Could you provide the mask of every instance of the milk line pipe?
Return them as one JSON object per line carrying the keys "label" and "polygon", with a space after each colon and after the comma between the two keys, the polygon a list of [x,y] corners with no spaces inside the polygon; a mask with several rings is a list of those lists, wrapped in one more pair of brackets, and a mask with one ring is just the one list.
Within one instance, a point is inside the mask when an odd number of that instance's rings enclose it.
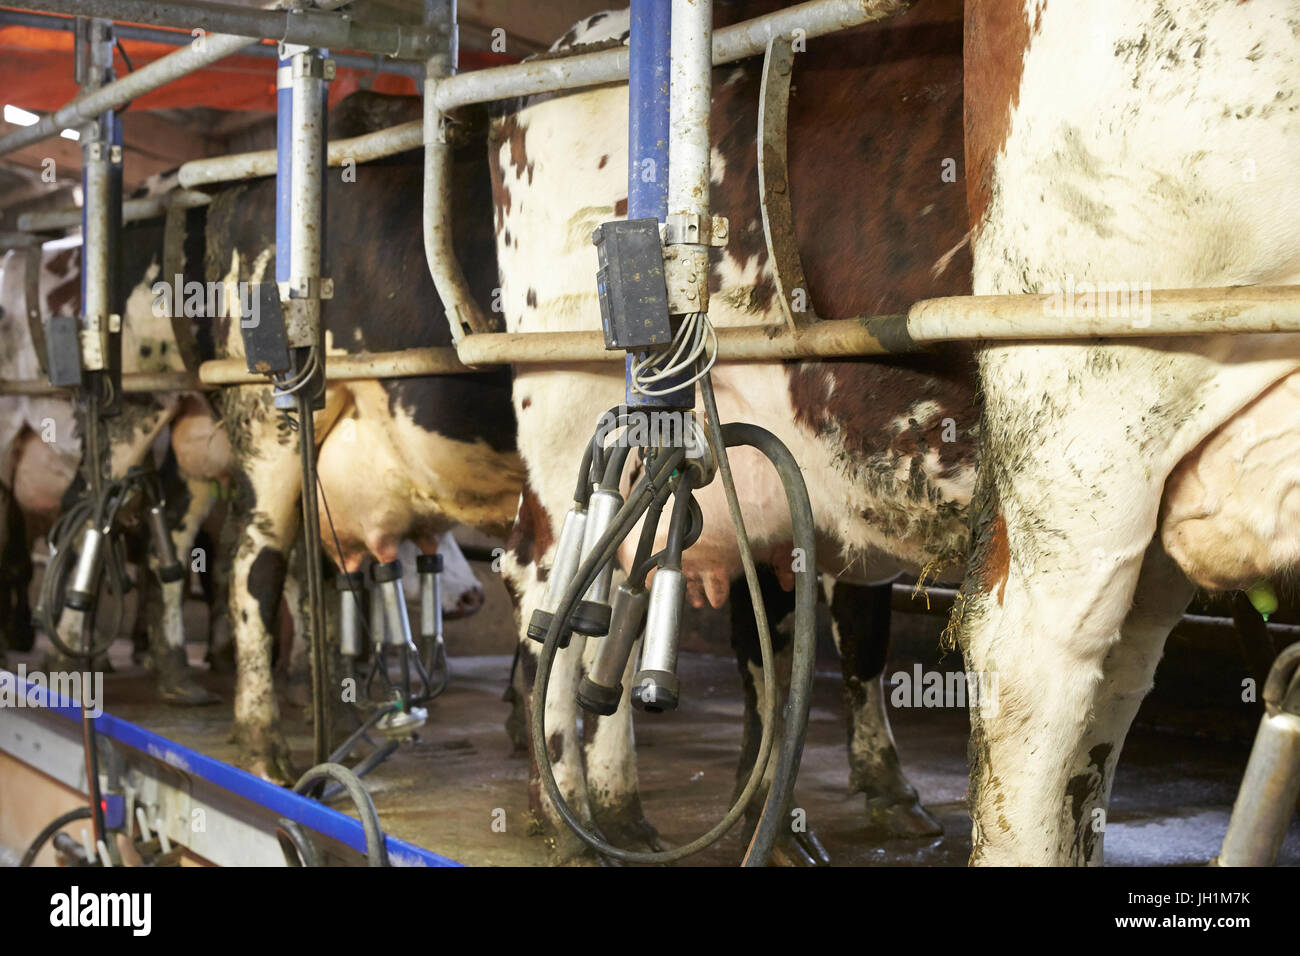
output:
{"label": "milk line pipe", "polygon": [[[84,96],[78,98],[32,125],[0,138],[0,156],[58,135],[66,128],[77,129],[107,110],[119,108],[142,95],[236,53],[255,39],[247,36],[209,33],[202,44],[192,43]],[[318,0],[317,9],[330,10],[344,5],[351,0]],[[82,0],[72,0],[76,14],[82,14]],[[269,9],[278,9],[287,5],[283,0],[277,0]]]}
{"label": "milk line pipe", "polygon": [[[1119,339],[1247,333],[1300,333],[1300,286],[1238,286],[1181,290],[1154,290],[1150,297],[1150,316],[1140,319],[1106,316],[1064,319],[1045,311],[1054,296],[1038,294],[946,297],[918,301],[907,314],[821,320],[794,334],[782,324],[718,327],[719,363],[863,357],[913,353],[940,342],[1072,341],[1110,338]],[[601,331],[542,333],[498,333],[464,338],[458,347],[413,348],[393,352],[326,356],[326,380],[349,381],[472,373],[497,365],[597,364],[623,360],[623,354],[606,351]],[[195,376],[180,372],[123,374],[123,390],[130,393],[194,390],[265,383],[238,358],[204,361]],[[49,395],[67,392],[40,379],[0,381],[0,394]]]}

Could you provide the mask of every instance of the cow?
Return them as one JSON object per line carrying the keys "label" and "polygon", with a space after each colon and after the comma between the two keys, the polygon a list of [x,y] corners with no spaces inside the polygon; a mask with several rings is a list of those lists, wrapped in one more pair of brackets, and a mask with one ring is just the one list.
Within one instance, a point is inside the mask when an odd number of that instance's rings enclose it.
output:
{"label": "cow", "polygon": [[[510,372],[505,369],[475,374],[330,383],[323,408],[314,415],[320,492],[317,496],[324,553],[345,571],[357,571],[366,560],[393,561],[404,538],[431,553],[451,524],[461,523],[504,538],[515,514],[522,477],[510,397]],[[244,765],[257,774],[290,782],[295,778],[278,724],[269,653],[298,522],[301,484],[297,435],[290,417],[274,409],[267,385],[224,389],[217,403],[233,455],[234,507],[224,532],[233,543],[229,610],[238,663],[234,708],[235,732]],[[327,172],[324,275],[334,280],[334,296],[321,307],[327,355],[450,345],[450,332],[428,270],[421,241],[421,156],[408,153],[377,162]],[[208,279],[230,288],[226,301],[237,301],[237,283],[273,280],[275,183],[268,178],[219,190],[206,212],[206,264]],[[455,161],[456,248],[476,298],[490,302],[497,283],[482,132],[467,122],[456,134],[465,138]],[[330,136],[344,138],[418,117],[419,99],[356,93],[330,113]],[[214,325],[219,356],[243,356],[240,322],[222,317]]]}
{"label": "cow", "polygon": [[[1152,680],[1167,635],[1196,588],[1239,589],[1294,568],[1297,557],[1295,488],[1300,336],[1267,334],[1001,344],[981,350],[982,448],[972,515],[973,553],[953,624],[970,668],[998,674],[999,705],[994,714],[972,714],[972,862],[987,864],[1100,864],[1111,783],[1128,728]],[[972,225],[973,289],[978,294],[1150,289],[1289,284],[1300,281],[1300,186],[1294,175],[1300,140],[1300,22],[1287,0],[1099,0],[1086,4],[1037,0],[967,0],[966,16],[967,186]],[[1118,310],[1119,302],[1075,302]]]}
{"label": "cow", "polygon": [[[952,171],[962,157],[961,5],[956,1],[921,4],[905,16],[838,35],[812,39],[796,59],[790,108],[789,159],[795,230],[816,314],[832,318],[902,311],[920,297],[969,293],[966,198]],[[978,428],[972,350],[956,346],[920,356],[884,359],[723,364],[712,371],[723,421],[755,422],[776,434],[799,460],[812,497],[823,568],[846,590],[831,596],[840,640],[862,638],[863,627],[848,635],[837,625],[863,619],[861,587],[905,571],[950,577],[964,568]],[[627,214],[627,87],[613,85],[509,104],[494,121],[490,148],[503,308],[509,331],[599,329],[592,229]],[[570,504],[575,470],[600,414],[623,398],[622,366],[601,368],[519,367],[513,395],[527,477],[504,566],[524,625],[543,596],[558,524]],[[760,219],[755,150],[760,64],[753,59],[713,70],[711,210],[730,219],[728,244],[713,255],[709,317],[716,326],[782,325]],[[545,710],[550,753],[561,793],[582,819],[629,847],[657,845],[639,800],[627,701],[612,718],[585,716],[579,740],[574,695],[582,670],[583,641],[577,637],[557,657]],[[880,702],[883,652],[861,650],[850,687],[853,777],[871,812],[901,808],[905,830],[930,827],[916,812],[916,794],[902,776]],[[792,583],[791,533],[780,483],[754,452],[741,448],[730,453],[756,556],[772,565],[787,588]],[[741,567],[718,481],[697,495],[705,513],[705,536],[683,556],[692,602],[722,605]],[[623,43],[628,37],[627,11],[595,14],[570,31],[555,49]],[[560,859],[588,860],[586,848],[560,823],[533,773],[532,808],[551,829]],[[538,646],[523,638],[517,692],[529,700]],[[719,23],[767,12],[771,4],[719,4]],[[740,662],[756,700],[766,677],[747,648]],[[814,855],[817,848],[784,839],[781,854],[792,861]]]}
{"label": "cow", "polygon": [[[31,573],[28,542],[48,533],[76,479],[82,456],[82,426],[73,402],[65,396],[7,396],[0,398],[0,458],[7,501],[3,537],[18,560],[27,559],[16,575],[7,567],[6,600],[21,608]],[[196,447],[210,413],[201,395],[123,395],[119,414],[106,420],[110,477],[119,478],[144,461],[166,428]],[[208,703],[216,699],[194,681],[184,654],[181,609],[184,581],[162,584],[163,602],[150,606],[150,651],[161,699],[178,704]],[[25,252],[10,252],[0,264],[0,305],[4,311],[0,333],[6,343],[3,378],[29,381],[41,377],[27,321],[24,288]],[[125,373],[166,370],[175,351],[168,321],[148,306],[148,299],[133,294],[127,301],[122,343]],[[74,238],[48,242],[41,251],[39,288],[42,316],[75,315],[80,299],[80,241]],[[180,455],[180,482],[168,491],[173,543],[179,555],[188,556],[200,525],[208,513],[214,496],[207,480],[186,471],[190,456]],[[149,250],[162,248],[162,227],[158,223],[130,225],[124,235],[123,274],[144,274]],[[27,645],[24,635],[16,634],[15,645]]]}

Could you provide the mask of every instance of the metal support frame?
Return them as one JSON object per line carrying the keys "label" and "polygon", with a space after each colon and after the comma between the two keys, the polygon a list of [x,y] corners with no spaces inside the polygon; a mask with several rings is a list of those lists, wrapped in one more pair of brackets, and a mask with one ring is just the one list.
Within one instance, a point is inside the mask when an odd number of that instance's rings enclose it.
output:
{"label": "metal support frame", "polygon": [[[366,51],[404,59],[418,60],[427,56],[434,39],[425,28],[417,25],[378,24],[355,21],[349,16],[332,15],[327,9],[298,8],[262,10],[229,3],[186,0],[21,0],[14,4],[24,9],[62,14],[126,20],[134,23],[241,36],[246,44],[251,40],[268,39],[296,45]],[[321,8],[343,4],[317,4]]]}
{"label": "metal support frame", "polygon": [[[0,138],[0,156],[58,135],[66,128],[78,129],[108,110],[118,109],[138,97],[240,51],[251,42],[250,37],[241,35],[210,34],[202,39],[142,67],[124,77],[76,99],[32,125]],[[330,10],[343,5],[350,0],[317,0],[319,10]],[[83,0],[69,0],[68,5],[75,8],[74,13],[85,14]],[[287,0],[277,0],[271,7],[280,8],[287,5]],[[112,6],[114,0],[97,0]]]}
{"label": "metal support frame", "polygon": [[[760,361],[881,355],[910,352],[935,342],[969,340],[1042,340],[1258,332],[1300,332],[1300,286],[1153,291],[1149,316],[1133,318],[1096,316],[1065,322],[1050,311],[1051,295],[951,297],[918,301],[907,314],[815,321],[796,328],[763,325],[719,328],[719,361]],[[438,291],[454,324],[456,349],[417,349],[385,355],[347,357],[329,362],[328,380],[462,373],[499,364],[596,363],[623,357],[606,353],[601,332],[463,334],[491,327],[455,275],[459,268],[453,255],[430,256]],[[619,81],[627,76],[628,50],[610,49],[436,78],[425,86],[426,118],[328,144],[327,163],[366,162],[439,140],[443,115],[459,105]],[[713,38],[714,65],[757,54],[798,26],[809,38],[891,16],[908,6],[898,0],[816,0],[715,31]],[[190,161],[179,169],[185,187],[269,175],[275,172],[275,150]],[[127,376],[124,386],[129,392],[164,385],[170,389],[247,384],[257,380],[227,361],[204,363],[197,376]],[[441,172],[447,161],[445,151],[434,149],[433,189],[426,188],[426,232],[452,232]],[[55,134],[73,121],[43,122],[14,134],[27,140],[11,146],[12,136],[0,140],[0,153]],[[0,394],[56,392],[43,382],[0,382]],[[92,116],[87,104],[103,109],[102,89],[75,104]],[[133,73],[128,80],[165,61],[192,54],[190,47]],[[788,292],[800,286],[783,264],[780,270]],[[176,76],[200,68],[218,57],[178,68]],[[774,228],[773,246],[779,249],[781,229]],[[338,6],[343,0],[324,0],[323,6]],[[774,104],[778,91],[773,87],[767,101]],[[145,91],[133,88],[121,101]],[[435,248],[450,246],[435,236]]]}
{"label": "metal support frame", "polygon": [[[121,218],[121,171],[122,159],[120,120],[112,110],[105,112],[86,128],[82,144],[83,159],[82,180],[84,203],[82,214],[83,251],[81,276],[82,306],[81,349],[82,369],[87,372],[107,371],[110,367],[110,335],[120,332],[121,315],[116,312],[113,292],[117,279]],[[92,92],[112,81],[114,40],[111,21],[92,20],[89,25],[88,50],[88,72],[84,87]]]}
{"label": "metal support frame", "polygon": [[[404,76],[418,81],[423,79],[424,72],[420,64],[387,59],[381,54],[366,56],[335,53],[332,57],[339,67]],[[186,31],[137,26],[130,24],[117,24],[114,30],[119,39],[157,43],[180,47],[186,46],[194,42],[194,36]],[[64,16],[0,9],[0,26],[19,26],[61,32],[73,32],[75,19]],[[253,42],[235,52],[242,56],[278,59],[277,47],[260,42]]]}

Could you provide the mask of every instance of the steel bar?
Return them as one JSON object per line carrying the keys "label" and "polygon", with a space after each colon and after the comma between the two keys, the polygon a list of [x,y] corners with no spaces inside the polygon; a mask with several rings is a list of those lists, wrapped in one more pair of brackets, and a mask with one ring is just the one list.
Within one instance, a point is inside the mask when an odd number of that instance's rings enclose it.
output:
{"label": "steel bar", "polygon": [[[122,219],[123,223],[161,217],[170,207],[177,205],[191,207],[209,204],[212,197],[196,191],[180,190],[155,196],[125,200],[122,205]],[[81,222],[81,209],[71,208],[24,213],[17,218],[18,229],[24,233],[48,232],[79,227]]]}
{"label": "steel bar", "polygon": [[26,0],[17,0],[15,6],[44,12],[122,20],[145,25],[203,30],[215,34],[237,35],[255,40],[266,39],[307,46],[380,53],[403,59],[422,59],[429,54],[431,38],[423,26],[413,25],[364,23],[316,9],[264,10],[227,3],[189,0]]}
{"label": "steel bar", "polygon": [[[673,216],[688,216],[706,222],[709,216],[711,78],[712,3],[707,0],[672,0],[669,162],[667,215],[671,224]],[[672,237],[679,242],[701,245],[704,237],[685,235]]]}
{"label": "steel bar", "polygon": [[[423,80],[424,72],[420,64],[392,60],[379,55],[332,54],[331,58],[341,67],[405,76],[417,81]],[[0,26],[21,26],[60,32],[74,32],[76,20],[72,17],[4,9],[0,9]],[[121,39],[157,43],[180,47],[193,43],[194,36],[187,31],[138,26],[130,24],[116,24],[114,33]],[[278,58],[276,46],[256,41],[237,51],[238,55],[270,59]]]}
{"label": "steel bar", "polygon": [[[70,103],[32,125],[0,138],[0,156],[60,134],[65,128],[79,128],[105,111],[118,108],[140,96],[235,53],[252,41],[251,37],[209,33],[201,43],[195,42],[136,70],[124,77]],[[329,9],[344,5],[349,0],[320,0],[318,7]],[[81,0],[70,0],[70,5],[77,8],[74,13],[83,14]]]}

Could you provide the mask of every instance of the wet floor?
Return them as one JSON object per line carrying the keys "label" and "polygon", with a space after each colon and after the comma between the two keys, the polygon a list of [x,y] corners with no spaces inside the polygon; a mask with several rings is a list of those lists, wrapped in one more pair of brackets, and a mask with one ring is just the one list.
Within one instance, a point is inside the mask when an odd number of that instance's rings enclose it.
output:
{"label": "wet floor", "polygon": [[[447,692],[430,707],[430,721],[418,736],[366,778],[386,830],[469,865],[543,865],[552,859],[546,840],[534,832],[527,801],[527,760],[513,755],[503,724],[510,708],[502,699],[512,660],[495,656],[453,658],[454,678]],[[891,713],[904,770],[946,832],[940,839],[877,842],[864,837],[862,796],[849,793],[839,676],[821,672],[817,679],[805,753],[796,795],[809,823],[837,865],[963,865],[970,850],[969,823],[963,803],[966,786],[966,713],[959,709],[893,709]],[[1218,851],[1248,752],[1248,743],[1215,741],[1157,731],[1140,724],[1131,734],[1119,767],[1105,839],[1108,865],[1199,865]],[[637,715],[641,787],[646,813],[668,844],[683,843],[708,829],[724,813],[731,794],[740,739],[741,702],[734,661],[705,654],[685,654],[682,661],[683,705],[673,715]],[[153,704],[151,679],[126,659],[127,644],[119,642],[113,658],[121,670],[106,680],[108,710],[189,746],[230,761],[236,756],[228,739],[229,705],[185,710]],[[284,724],[299,770],[310,763],[310,730],[303,709],[284,702]],[[734,865],[744,853],[744,837],[736,831],[689,863]],[[1300,824],[1294,823],[1278,862],[1300,864]],[[201,681],[230,701],[231,678],[205,673]]]}

